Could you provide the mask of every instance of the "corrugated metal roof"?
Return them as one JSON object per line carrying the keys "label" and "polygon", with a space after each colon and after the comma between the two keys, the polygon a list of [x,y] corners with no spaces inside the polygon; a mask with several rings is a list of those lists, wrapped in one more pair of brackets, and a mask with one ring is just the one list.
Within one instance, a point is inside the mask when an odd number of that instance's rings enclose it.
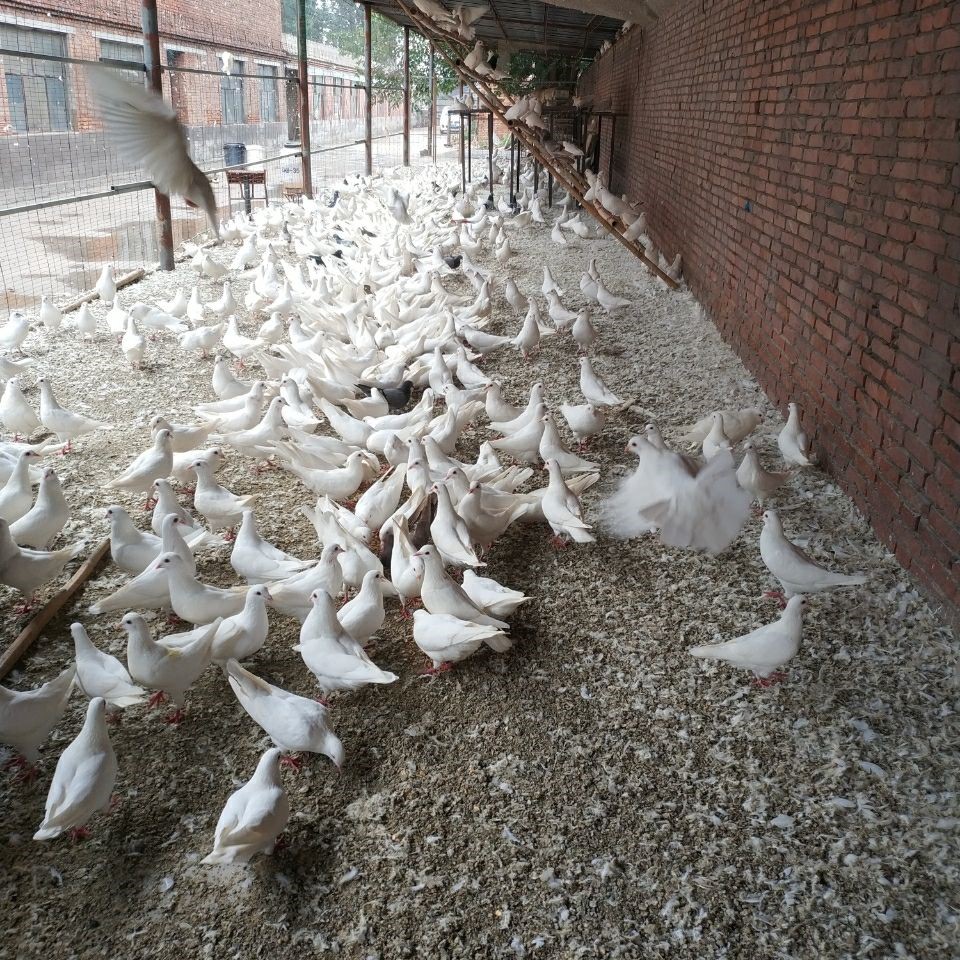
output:
{"label": "corrugated metal roof", "polygon": [[[611,40],[622,24],[621,20],[568,9],[533,0],[487,0],[490,10],[474,24],[477,39],[482,40],[486,46],[494,48],[506,42],[519,49],[553,50],[574,55],[579,53],[586,57],[593,56],[605,40]],[[379,13],[402,25],[412,25],[403,10],[392,0],[371,0],[370,5]]]}

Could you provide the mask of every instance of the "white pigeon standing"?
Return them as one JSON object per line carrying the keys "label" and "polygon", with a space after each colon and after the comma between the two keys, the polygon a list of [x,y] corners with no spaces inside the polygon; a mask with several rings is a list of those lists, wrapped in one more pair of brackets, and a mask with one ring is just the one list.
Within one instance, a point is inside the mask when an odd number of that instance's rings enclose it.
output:
{"label": "white pigeon standing", "polygon": [[473,570],[464,570],[463,589],[476,604],[495,616],[503,617],[510,616],[520,605],[534,598],[525,595],[520,591],[505,587],[493,579],[479,576]]}
{"label": "white pigeon standing", "polygon": [[121,339],[121,349],[134,370],[140,370],[146,349],[147,340],[139,331],[136,321],[132,315],[128,315],[124,334]]}
{"label": "white pigeon standing", "polygon": [[37,381],[41,391],[40,406],[40,422],[49,430],[57,435],[59,441],[65,442],[63,453],[69,453],[72,448],[72,440],[95,431],[112,429],[112,425],[97,421],[64,408],[57,400],[53,393],[50,383],[43,377]]}
{"label": "white pigeon standing", "polygon": [[425,609],[431,613],[451,615],[467,621],[506,630],[510,627],[506,622],[490,615],[473,601],[458,583],[450,578],[444,569],[443,562],[437,549],[431,544],[427,544],[412,556],[422,561],[422,573],[421,596]]}
{"label": "white pigeon standing", "polygon": [[257,581],[283,579],[312,565],[315,561],[301,560],[279,549],[261,537],[257,528],[255,514],[252,509],[245,509],[242,514],[242,521],[234,543],[230,559],[231,566],[250,583]]}
{"label": "white pigeon standing", "polygon": [[352,639],[362,646],[367,644],[382,626],[385,619],[385,613],[383,599],[383,586],[388,580],[379,570],[370,570],[364,575],[360,589],[355,597],[341,607],[336,617]]}
{"label": "white pigeon standing", "polygon": [[21,347],[30,332],[30,326],[29,319],[23,314],[14,310],[10,315],[8,320],[0,329],[0,349],[10,351],[22,352]]}
{"label": "white pigeon standing", "polygon": [[431,661],[433,666],[425,673],[433,674],[449,668],[475,653],[485,644],[495,651],[502,652],[509,650],[513,642],[503,631],[495,627],[464,620],[448,614],[433,614],[423,610],[416,610],[413,615],[413,637],[416,644]]}
{"label": "white pigeon standing", "polygon": [[141,703],[145,699],[146,691],[134,683],[128,671],[117,658],[97,648],[92,642],[83,626],[76,621],[70,628],[74,643],[78,685],[85,695],[91,698],[103,697],[111,706],[121,709]]}
{"label": "white pigeon standing", "polygon": [[[230,685],[243,709],[268,735],[281,750],[297,753],[302,752],[323,753],[340,769],[345,756],[343,744],[330,728],[328,709],[315,700],[299,696],[275,686],[247,671],[234,660],[230,660],[223,666]],[[292,766],[299,767],[301,761],[293,757],[284,759]]]}
{"label": "white pigeon standing", "polygon": [[30,468],[41,456],[35,451],[29,448],[21,451],[7,480],[0,490],[0,519],[12,524],[23,517],[31,508],[33,501]]}
{"label": "white pigeon standing", "polygon": [[117,773],[117,760],[111,744],[106,724],[106,701],[100,697],[94,697],[88,706],[84,724],[79,734],[65,749],[58,760],[46,801],[45,816],[33,839],[38,840],[51,839],[68,830],[83,836],[83,828],[93,814],[99,811],[108,812]]}
{"label": "white pigeon standing", "polygon": [[272,747],[263,754],[252,777],[229,796],[216,824],[213,850],[201,862],[207,864],[244,864],[260,853],[269,854],[273,852],[277,839],[286,827],[290,813],[289,802],[280,777],[281,750]]}
{"label": "white pigeon standing", "polygon": [[176,708],[166,718],[166,722],[177,725],[185,718],[183,707],[187,690],[209,666],[214,636],[221,622],[216,620],[197,633],[188,643],[180,643],[176,646],[168,646],[152,637],[146,622],[139,613],[129,612],[121,619],[121,626],[127,634],[127,666],[133,680],[157,692],[149,699],[150,706],[155,706],[169,698]]}
{"label": "white pigeon standing", "polygon": [[18,546],[13,539],[7,521],[0,519],[0,582],[17,590],[27,598],[24,605],[12,612],[25,612],[29,610],[39,587],[58,576],[68,562],[84,549],[83,541],[56,551],[34,550]]}
{"label": "white pigeon standing", "polygon": [[802,613],[807,601],[802,595],[796,595],[789,600],[780,618],[745,635],[722,643],[701,645],[690,648],[689,653],[697,658],[723,660],[738,668],[752,671],[759,686],[768,686],[786,676],[778,671],[795,656],[799,649],[802,637]]}
{"label": "white pigeon standing", "polygon": [[40,420],[22,392],[17,377],[11,377],[7,382],[0,400],[0,421],[7,431],[14,434],[14,442],[19,441],[21,437],[28,437],[41,426]]}
{"label": "white pigeon standing", "polygon": [[798,404],[791,401],[788,405],[789,412],[787,422],[778,435],[777,440],[779,449],[784,460],[787,464],[803,467],[812,466],[815,461],[811,458],[808,438],[800,425]]}
{"label": "white pigeon standing", "polygon": [[299,653],[325,695],[335,691],[353,691],[369,684],[390,684],[398,679],[396,675],[381,669],[363,653],[362,647],[347,633],[337,618],[332,599],[325,590],[316,590],[311,596],[313,609],[301,629],[299,642],[292,648]]}
{"label": "white pigeon standing", "polygon": [[71,664],[55,678],[31,690],[15,691],[0,685],[0,742],[16,750],[16,756],[10,765],[22,767],[22,779],[31,779],[31,769],[39,757],[39,748],[59,722],[64,713],[73,688],[76,672],[75,665]]}
{"label": "white pigeon standing", "polygon": [[606,414],[604,408],[588,403],[579,405],[561,404],[559,408],[562,415],[576,438],[581,450],[589,442],[591,438],[603,430],[606,422]]}
{"label": "white pigeon standing", "polygon": [[97,330],[97,319],[86,302],[81,305],[76,320],[76,326],[79,333],[86,339],[92,339],[96,336]]}
{"label": "white pigeon standing", "polygon": [[107,264],[103,268],[96,284],[95,289],[102,302],[108,306],[112,305],[116,296],[117,288],[113,272],[113,268],[111,264]]}
{"label": "white pigeon standing", "polygon": [[28,512],[10,526],[10,533],[13,539],[18,545],[39,550],[46,550],[51,542],[56,538],[70,518],[70,508],[55,470],[48,466],[43,472],[36,501]]}
{"label": "white pigeon standing", "polygon": [[541,287],[541,291],[545,296],[551,292],[555,292],[559,296],[563,296],[564,291],[555,281],[549,266],[544,265],[543,270],[544,278]]}
{"label": "white pigeon standing", "polygon": [[597,332],[591,321],[588,309],[583,309],[578,312],[575,320],[571,328],[571,333],[575,342],[578,344],[578,348],[581,353],[587,352],[596,340],[597,336]]}
{"label": "white pigeon standing", "polygon": [[814,561],[798,547],[785,537],[780,519],[775,510],[766,510],[763,515],[763,526],[760,537],[760,551],[763,562],[782,586],[783,594],[768,592],[768,596],[789,598],[799,594],[815,593],[837,587],[863,585],[869,578],[863,574],[847,575],[830,571]]}
{"label": "white pigeon standing", "polygon": [[593,370],[592,365],[588,357],[580,357],[580,390],[587,402],[596,407],[613,406],[621,405],[624,401],[613,393]]}
{"label": "white pigeon standing", "polygon": [[737,470],[736,477],[738,483],[743,489],[748,491],[761,504],[786,482],[795,472],[791,470],[780,472],[768,471],[761,464],[758,453],[752,442],[748,442],[743,445],[744,453],[743,459]]}
{"label": "white pigeon standing", "polygon": [[192,466],[198,477],[194,496],[194,507],[207,521],[212,530],[228,528],[227,540],[232,539],[232,528],[242,521],[243,511],[251,507],[257,495],[238,496],[216,482],[213,476],[213,468],[208,461],[196,460]]}
{"label": "white pigeon standing", "polygon": [[173,468],[172,431],[165,428],[157,431],[152,446],[139,455],[123,473],[106,484],[110,488],[122,489],[134,492],[147,492],[148,496],[145,509],[152,507],[152,495],[153,485],[156,480],[168,477]]}
{"label": "white pigeon standing", "polygon": [[732,452],[731,442],[724,432],[722,415],[718,412],[714,414],[711,429],[702,442],[702,452],[705,460],[710,460],[722,451]]}
{"label": "white pigeon standing", "polygon": [[560,549],[567,545],[567,538],[579,543],[590,543],[596,541],[590,532],[590,526],[583,521],[580,502],[576,495],[566,486],[561,468],[557,460],[551,458],[547,460],[545,465],[549,473],[549,482],[547,490],[540,501],[543,514],[553,531],[552,543]]}
{"label": "white pigeon standing", "polygon": [[39,319],[48,332],[55,333],[60,329],[63,321],[63,315],[59,308],[49,300],[46,296],[42,296],[39,312]]}
{"label": "white pigeon standing", "polygon": [[269,631],[269,620],[266,605],[273,603],[273,598],[266,586],[262,584],[253,584],[247,591],[243,607],[239,612],[221,620],[214,635],[211,656],[215,662],[222,664],[231,659],[238,661],[246,659],[261,649],[266,641]]}

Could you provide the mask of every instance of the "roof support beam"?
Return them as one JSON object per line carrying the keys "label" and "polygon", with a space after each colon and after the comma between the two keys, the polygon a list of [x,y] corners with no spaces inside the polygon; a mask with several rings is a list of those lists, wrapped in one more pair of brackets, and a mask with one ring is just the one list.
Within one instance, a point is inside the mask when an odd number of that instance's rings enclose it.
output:
{"label": "roof support beam", "polygon": [[[648,26],[656,20],[656,16],[644,0],[590,0],[548,0],[549,5],[575,10],[586,13],[600,15],[626,21],[630,21],[641,26]],[[662,2],[661,6],[668,5]]]}

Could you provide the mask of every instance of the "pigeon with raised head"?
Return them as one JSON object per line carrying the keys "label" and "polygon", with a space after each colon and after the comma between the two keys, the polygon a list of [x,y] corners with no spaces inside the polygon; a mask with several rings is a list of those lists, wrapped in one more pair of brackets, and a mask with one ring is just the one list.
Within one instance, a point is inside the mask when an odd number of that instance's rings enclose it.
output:
{"label": "pigeon with raised head", "polygon": [[51,542],[56,538],[70,518],[70,507],[64,496],[61,484],[55,470],[51,467],[46,467],[43,472],[36,501],[28,512],[10,526],[10,533],[13,539],[19,546],[42,550],[46,550]]}
{"label": "pigeon with raised head", "polygon": [[7,381],[0,400],[0,422],[8,432],[14,434],[14,441],[19,440],[21,436],[28,437],[41,426],[40,420],[21,390],[17,376],[11,376]]}
{"label": "pigeon with raised head", "polygon": [[117,772],[117,760],[109,738],[106,722],[106,701],[100,697],[94,697],[88,706],[83,727],[77,737],[68,745],[59,758],[47,796],[44,819],[33,838],[37,840],[52,839],[67,830],[80,831],[95,812],[109,810]]}
{"label": "pigeon with raised head", "polygon": [[102,698],[113,707],[121,709],[141,703],[145,699],[146,691],[135,683],[127,670],[117,658],[97,648],[92,642],[82,624],[75,622],[70,628],[74,643],[78,686],[88,698]]}
{"label": "pigeon with raised head", "polygon": [[846,575],[829,570],[814,561],[802,550],[785,537],[780,519],[776,511],[768,509],[763,513],[763,526],[760,537],[760,554],[765,565],[781,584],[786,598],[801,594],[815,593],[837,587],[863,585],[869,578],[864,574]]}
{"label": "pigeon with raised head", "polygon": [[798,652],[802,637],[802,613],[807,601],[802,595],[795,595],[788,602],[780,618],[745,635],[722,643],[699,645],[689,649],[690,654],[699,658],[726,661],[736,668],[751,670],[761,686],[766,686],[778,679],[782,679],[779,669],[787,664]]}
{"label": "pigeon with raised head", "polygon": [[792,470],[778,472],[766,470],[762,465],[757,452],[753,444],[749,442],[743,445],[744,455],[736,473],[737,481],[742,488],[750,493],[761,504],[785,483],[793,474]]}
{"label": "pigeon with raised head", "polygon": [[801,467],[813,466],[814,462],[810,450],[808,437],[800,425],[799,408],[798,403],[792,402],[788,404],[789,412],[787,422],[778,435],[777,443],[785,463]]}
{"label": "pigeon with raised head", "polygon": [[92,432],[112,429],[112,425],[98,421],[63,407],[56,398],[49,382],[46,378],[39,378],[38,383],[41,393],[39,419],[46,428],[55,434],[60,442],[65,442],[64,453],[70,452],[73,440]]}

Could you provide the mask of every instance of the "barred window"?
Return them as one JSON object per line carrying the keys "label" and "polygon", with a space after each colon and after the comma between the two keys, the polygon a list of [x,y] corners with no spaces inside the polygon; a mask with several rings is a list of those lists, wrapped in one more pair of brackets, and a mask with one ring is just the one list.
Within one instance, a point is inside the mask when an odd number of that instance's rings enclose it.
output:
{"label": "barred window", "polygon": [[0,47],[22,51],[23,56],[4,56],[1,60],[9,106],[11,126],[18,132],[44,132],[69,130],[70,125],[67,90],[67,64],[54,60],[38,59],[42,56],[63,57],[67,56],[65,36],[57,32],[31,29],[2,24],[0,28]]}
{"label": "barred window", "polygon": [[279,95],[277,79],[278,72],[276,65],[258,64],[258,73],[260,77],[260,122],[277,122],[279,118]]}
{"label": "barred window", "polygon": [[232,75],[221,74],[221,83],[222,117],[225,124],[242,124],[246,122],[243,79],[244,73],[244,61],[235,60]]}

